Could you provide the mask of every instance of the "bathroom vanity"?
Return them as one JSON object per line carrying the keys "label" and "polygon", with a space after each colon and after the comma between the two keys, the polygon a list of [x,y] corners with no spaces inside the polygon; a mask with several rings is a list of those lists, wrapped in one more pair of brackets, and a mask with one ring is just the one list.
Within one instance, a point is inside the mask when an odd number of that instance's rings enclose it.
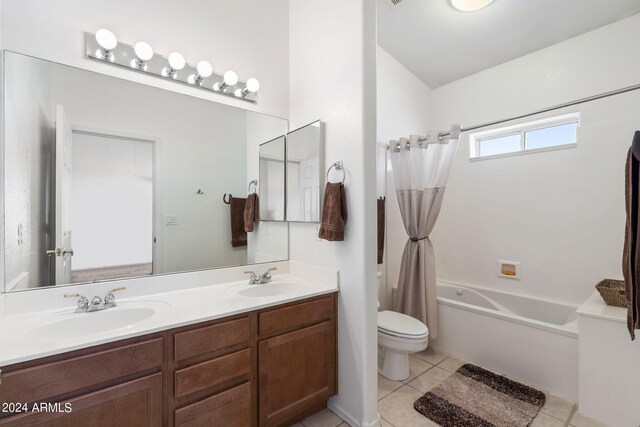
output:
{"label": "bathroom vanity", "polygon": [[[161,309],[153,329],[159,329],[158,321],[170,326],[172,317],[178,327],[170,327],[136,336],[1,366],[0,402],[3,406],[0,421],[1,426],[27,426],[43,424],[55,426],[119,425],[126,426],[272,426],[289,425],[319,410],[337,391],[337,288],[289,276],[264,285],[247,286],[245,282],[221,284],[179,292],[147,296],[154,304],[171,299],[171,308]],[[117,307],[96,313],[74,313],[70,307],[63,316],[78,316],[78,326],[109,312],[122,316],[145,303],[125,300]],[[190,292],[184,301],[227,296],[209,312],[216,319],[197,321],[203,311],[195,303],[193,309],[176,298]],[[9,319],[21,333],[0,332],[6,344],[12,345],[19,335],[28,336],[31,324],[45,329],[41,318],[36,323]],[[75,341],[53,338],[39,345],[59,346]]]}

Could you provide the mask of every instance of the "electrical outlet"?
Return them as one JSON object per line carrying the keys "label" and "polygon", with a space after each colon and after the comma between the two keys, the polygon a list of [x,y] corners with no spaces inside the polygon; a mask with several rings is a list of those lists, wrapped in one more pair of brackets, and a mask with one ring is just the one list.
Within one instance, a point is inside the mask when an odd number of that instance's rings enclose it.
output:
{"label": "electrical outlet", "polygon": [[22,245],[24,243],[23,234],[23,226],[22,224],[18,224],[17,231],[17,243],[18,245]]}
{"label": "electrical outlet", "polygon": [[166,219],[166,225],[177,225],[177,217],[175,216],[167,216]]}

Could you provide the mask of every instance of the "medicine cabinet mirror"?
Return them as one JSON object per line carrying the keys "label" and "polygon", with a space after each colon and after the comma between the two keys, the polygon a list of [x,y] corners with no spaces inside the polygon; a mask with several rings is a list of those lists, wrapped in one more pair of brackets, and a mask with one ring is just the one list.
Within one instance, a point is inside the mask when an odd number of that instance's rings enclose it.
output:
{"label": "medicine cabinet mirror", "polygon": [[[288,259],[288,227],[284,223],[243,235],[238,226],[232,229],[230,197],[246,197],[249,182],[258,178],[257,152],[260,144],[287,132],[288,124],[285,120],[150,86],[11,52],[4,51],[4,253],[5,291],[21,290],[214,268]],[[284,175],[283,171],[279,180],[268,180],[267,190],[280,198],[281,208],[267,204],[266,216],[284,219]],[[272,162],[284,162],[284,141],[274,152]]]}

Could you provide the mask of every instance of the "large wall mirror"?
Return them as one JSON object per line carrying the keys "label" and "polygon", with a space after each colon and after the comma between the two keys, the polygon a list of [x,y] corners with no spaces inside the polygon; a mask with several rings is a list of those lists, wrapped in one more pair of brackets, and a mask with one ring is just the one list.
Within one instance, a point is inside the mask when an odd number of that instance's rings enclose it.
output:
{"label": "large wall mirror", "polygon": [[286,213],[287,221],[296,222],[319,222],[322,192],[323,172],[321,165],[323,165],[322,123],[318,121],[287,133],[287,178]]}
{"label": "large wall mirror", "polygon": [[[5,291],[9,291],[206,269],[288,258],[288,228],[283,224],[243,236],[240,227],[234,226],[232,206],[222,201],[225,194],[246,198],[248,183],[258,177],[258,147],[262,143],[287,132],[285,120],[97,73],[10,52],[4,52],[4,153],[4,209]],[[283,182],[280,188],[269,187],[269,191],[285,193]]]}

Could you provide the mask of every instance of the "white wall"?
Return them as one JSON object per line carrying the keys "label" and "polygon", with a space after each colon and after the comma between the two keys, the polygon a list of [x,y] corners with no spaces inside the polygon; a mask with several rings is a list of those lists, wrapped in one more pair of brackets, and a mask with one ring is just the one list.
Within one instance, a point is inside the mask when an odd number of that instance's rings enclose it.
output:
{"label": "white wall", "polygon": [[403,225],[395,192],[394,182],[390,162],[386,162],[387,153],[385,144],[390,140],[415,134],[425,134],[433,120],[430,109],[431,97],[431,89],[423,82],[382,48],[377,47],[377,150],[377,186],[378,196],[386,196],[386,227],[384,263],[378,267],[382,273],[379,297],[381,308],[391,308],[391,291],[397,284],[402,254],[407,240],[407,234]]}
{"label": "white wall", "polygon": [[72,269],[76,270],[152,263],[153,245],[153,156],[153,143],[84,134],[74,133],[72,141],[71,218],[74,255],[72,259]]}
{"label": "white wall", "polygon": [[[577,148],[543,153],[474,162],[468,162],[468,135],[461,141],[450,178],[441,213],[432,236],[435,246],[438,278],[478,285],[573,303],[582,303],[593,291],[593,286],[603,277],[620,278],[624,227],[624,167],[626,154],[635,130],[640,128],[640,93],[635,92],[581,105],[568,111],[580,111],[581,117]],[[638,83],[640,74],[640,59],[637,54],[640,35],[640,14],[433,90],[433,122],[438,129],[448,129],[453,122],[468,126],[530,112],[538,109]],[[496,278],[497,259],[521,262],[521,281]]]}
{"label": "white wall", "polygon": [[347,174],[346,187],[349,213],[344,242],[329,242],[316,240],[318,224],[290,224],[290,248],[292,260],[340,270],[339,319],[339,393],[328,405],[352,425],[368,426],[377,424],[376,380],[377,360],[377,342],[375,254],[375,171],[375,2],[364,0],[346,2],[339,0],[308,0],[290,2],[290,110],[291,128],[297,128],[320,118],[325,124],[325,157],[324,172],[334,161],[343,160]]}
{"label": "white wall", "polygon": [[[284,117],[288,115],[288,0],[257,1],[253,0],[192,0],[186,3],[171,0],[138,1],[120,0],[1,0],[0,5],[2,9],[0,31],[3,48],[62,63],[92,70],[203,98]],[[166,56],[173,51],[180,51],[190,64],[194,64],[201,60],[208,60],[219,73],[233,68],[243,81],[252,76],[261,81],[258,105],[215,94],[90,60],[85,56],[84,32],[93,33],[103,27],[112,30],[120,40],[128,44],[143,40],[149,43],[155,51]]]}
{"label": "white wall", "polygon": [[[32,67],[30,62],[22,59],[10,62],[5,69],[5,78],[15,83],[5,86],[6,121],[11,126],[6,126],[4,155],[5,159],[4,168],[6,188],[4,195],[6,210],[4,232],[6,237],[5,282],[8,286],[17,289],[49,283],[48,268],[49,260],[44,255],[52,238],[53,226],[50,222],[51,218],[48,210],[50,194],[46,190],[51,184],[48,177],[54,155],[52,151],[53,131],[53,112],[50,108],[51,102],[51,67],[45,63],[41,63],[36,67]],[[22,228],[22,237],[19,242],[18,227]]]}

